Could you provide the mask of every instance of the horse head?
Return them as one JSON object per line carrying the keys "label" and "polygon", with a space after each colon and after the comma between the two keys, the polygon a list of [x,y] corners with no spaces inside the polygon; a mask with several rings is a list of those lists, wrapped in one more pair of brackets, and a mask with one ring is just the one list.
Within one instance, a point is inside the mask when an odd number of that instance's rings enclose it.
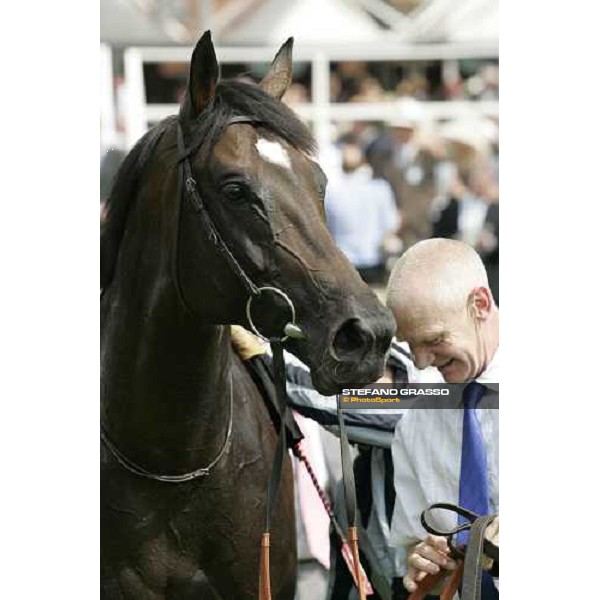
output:
{"label": "horse head", "polygon": [[[303,339],[288,339],[284,346],[310,366],[315,388],[325,394],[337,393],[346,383],[374,381],[382,373],[385,355],[396,327],[391,314],[379,301],[335,245],[325,225],[324,200],[326,178],[315,158],[315,144],[309,131],[280,100],[292,80],[292,38],[280,48],[266,76],[258,85],[240,80],[219,81],[219,68],[209,31],[203,35],[192,54],[187,91],[177,121],[169,124],[180,129],[178,159],[175,154],[173,130],[164,144],[162,169],[154,159],[152,185],[163,190],[165,196],[178,203],[170,212],[173,228],[170,277],[184,306],[203,323],[216,325],[237,324],[250,328],[246,309],[249,292],[240,271],[257,287],[272,287],[282,291],[292,301]],[[261,294],[251,308],[253,324],[267,336],[276,335],[290,319],[290,306],[280,294]],[[181,161],[182,147],[188,159],[193,182],[211,223],[240,269],[233,269],[196,206],[185,192],[185,177],[175,177],[174,164]]]}

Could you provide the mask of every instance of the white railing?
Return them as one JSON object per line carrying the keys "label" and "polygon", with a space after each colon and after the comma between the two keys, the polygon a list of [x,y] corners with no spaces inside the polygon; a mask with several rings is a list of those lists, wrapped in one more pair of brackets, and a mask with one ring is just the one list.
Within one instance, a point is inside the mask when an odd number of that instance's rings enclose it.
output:
{"label": "white railing", "polygon": [[[321,148],[331,142],[331,126],[333,121],[392,121],[397,108],[395,102],[351,103],[335,103],[330,101],[330,63],[336,61],[354,60],[367,61],[399,61],[432,60],[454,61],[463,58],[495,58],[499,55],[497,43],[459,44],[434,44],[408,45],[390,42],[375,46],[321,45],[316,47],[301,46],[293,50],[295,61],[310,62],[312,69],[312,102],[292,107],[302,118],[312,121],[317,142]],[[127,48],[124,55],[126,94],[124,113],[127,146],[131,147],[146,131],[150,124],[178,111],[177,104],[147,104],[143,72],[143,63],[178,62],[188,63],[192,53],[192,48],[182,47]],[[430,118],[435,120],[477,114],[498,115],[498,103],[494,101],[444,101],[423,103]],[[237,63],[270,62],[276,49],[263,47],[248,48],[240,47],[216,48],[217,57],[221,63]]]}
{"label": "white railing", "polygon": [[[383,102],[359,103],[329,103],[326,109],[328,118],[332,121],[373,121],[392,122],[397,115],[398,109],[397,102],[391,101]],[[432,121],[444,120],[471,116],[475,114],[494,117],[498,115],[498,101],[432,101],[423,103],[425,115],[425,120]],[[154,123],[178,112],[179,104],[148,104],[145,108],[145,115],[148,122]],[[322,114],[318,106],[312,103],[291,105],[291,108],[303,119],[307,121],[316,121]]]}
{"label": "white railing", "polygon": [[110,47],[104,44],[100,44],[100,132],[101,146],[108,147],[117,143],[118,139],[114,90],[113,72],[112,65],[112,53]]}

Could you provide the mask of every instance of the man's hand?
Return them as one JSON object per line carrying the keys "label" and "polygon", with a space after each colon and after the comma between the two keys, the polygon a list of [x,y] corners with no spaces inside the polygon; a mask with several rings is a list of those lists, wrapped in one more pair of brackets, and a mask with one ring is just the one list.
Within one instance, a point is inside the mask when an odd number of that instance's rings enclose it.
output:
{"label": "man's hand", "polygon": [[[497,516],[490,524],[486,529],[484,536],[489,541],[495,545],[499,547],[499,516]],[[485,570],[491,570],[494,564],[492,559],[489,557],[484,555],[482,562],[482,568]]]}
{"label": "man's hand", "polygon": [[450,551],[447,541],[445,537],[429,535],[425,540],[417,544],[409,551],[408,558],[408,571],[403,580],[404,586],[410,592],[417,590],[417,584],[424,579],[427,574],[434,574],[439,573],[440,569],[453,570],[457,567],[456,562],[449,557]]}

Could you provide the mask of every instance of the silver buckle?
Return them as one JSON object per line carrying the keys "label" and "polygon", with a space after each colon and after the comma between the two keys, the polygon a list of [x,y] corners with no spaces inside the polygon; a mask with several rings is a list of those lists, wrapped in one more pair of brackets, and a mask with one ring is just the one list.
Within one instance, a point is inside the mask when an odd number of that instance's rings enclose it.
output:
{"label": "silver buckle", "polygon": [[185,182],[186,188],[191,194],[195,189],[196,187],[196,181],[192,178],[194,177],[188,177]]}

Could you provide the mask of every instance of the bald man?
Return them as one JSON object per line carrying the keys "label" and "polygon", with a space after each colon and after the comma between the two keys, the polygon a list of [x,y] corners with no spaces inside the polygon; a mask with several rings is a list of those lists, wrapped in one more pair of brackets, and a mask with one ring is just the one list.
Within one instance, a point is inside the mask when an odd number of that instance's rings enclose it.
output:
{"label": "bald man", "polygon": [[[475,381],[481,393],[475,412],[485,452],[487,511],[498,514],[498,411],[490,406],[498,406],[498,384],[499,312],[490,290],[484,265],[476,252],[465,243],[444,239],[430,239],[414,245],[399,259],[390,276],[387,303],[396,318],[398,339],[408,343],[416,366],[420,369],[436,367],[447,383],[463,383]],[[399,549],[400,571],[406,572],[403,581],[407,592],[414,591],[425,575],[444,569],[453,570],[457,565],[449,558],[446,539],[427,535],[420,522],[420,512],[435,502],[464,503],[470,490],[465,490],[461,475],[464,463],[463,427],[466,410],[457,408],[408,410],[396,427],[392,449],[396,498],[392,523],[392,539]],[[440,513],[434,526],[448,531],[457,525],[451,513]],[[481,598],[496,598],[498,593],[488,577]]]}
{"label": "bald man", "polygon": [[485,268],[477,253],[468,245],[457,241],[445,239],[430,239],[417,244],[407,251],[396,264],[389,278],[387,304],[394,314],[397,325],[397,338],[409,344],[417,368],[436,367],[447,383],[460,383],[472,380],[481,375],[491,362],[498,348],[499,338],[499,313],[490,290]]}

